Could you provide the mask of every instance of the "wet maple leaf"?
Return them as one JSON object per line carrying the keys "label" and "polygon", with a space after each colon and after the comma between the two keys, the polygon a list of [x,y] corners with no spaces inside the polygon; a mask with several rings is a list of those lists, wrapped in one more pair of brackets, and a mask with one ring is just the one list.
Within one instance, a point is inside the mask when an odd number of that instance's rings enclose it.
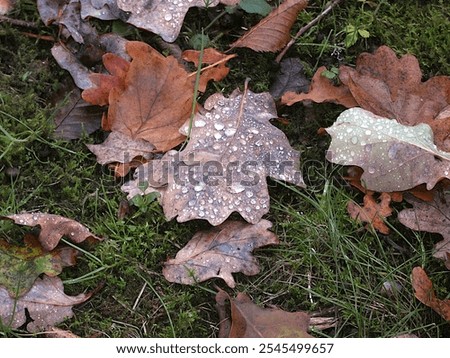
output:
{"label": "wet maple leaf", "polygon": [[16,224],[34,227],[35,226],[40,226],[41,230],[38,239],[43,248],[48,251],[53,250],[58,244],[61,238],[64,236],[71,240],[72,242],[77,243],[90,239],[101,240],[94,235],[83,225],[73,220],[57,215],[35,212],[37,213],[27,213],[17,214],[0,217],[0,219],[6,219],[13,220]]}
{"label": "wet maple leaf", "polygon": [[84,302],[91,297],[91,294],[80,294],[76,296],[69,296],[65,294],[62,281],[57,277],[50,277],[44,276],[42,279],[38,278],[28,292],[19,298],[11,298],[6,289],[0,286],[0,316],[2,324],[12,328],[18,328],[27,322],[26,309],[33,321],[27,324],[27,331],[34,332],[42,331],[61,322],[65,319],[69,318],[73,316],[72,308],[73,306]]}
{"label": "wet maple leaf", "polygon": [[[239,292],[236,299],[231,299],[225,291],[219,290],[216,296],[216,301],[220,317],[230,317],[226,312],[225,302],[229,299],[231,306],[231,326],[229,331],[221,330],[221,338],[314,338],[307,333],[309,325],[310,318],[308,314],[304,312],[287,312],[277,308],[262,308],[252,302],[250,298],[245,293]],[[228,323],[227,321],[222,319],[223,322]]]}
{"label": "wet maple leaf", "polygon": [[231,48],[240,47],[246,47],[261,52],[275,52],[281,50],[288,42],[291,39],[290,34],[290,30],[297,18],[298,13],[306,7],[309,2],[306,0],[285,0],[279,7],[275,9],[267,16],[235,42],[230,45]]}
{"label": "wet maple leaf", "polygon": [[440,191],[436,191],[434,194],[434,200],[430,202],[426,202],[410,196],[406,197],[407,202],[413,205],[412,208],[402,210],[398,215],[399,221],[404,225],[414,230],[431,232],[441,234],[444,239],[436,244],[435,248],[434,257],[444,260],[447,267],[450,269],[450,194],[448,191],[444,193]]}
{"label": "wet maple leaf", "polygon": [[372,191],[385,192],[403,191],[425,183],[428,190],[432,189],[438,182],[445,178],[450,178],[450,153],[439,150],[433,142],[433,134],[430,127],[426,124],[411,126],[402,125],[395,120],[380,117],[360,108],[353,108],[345,111],[340,115],[333,125],[325,130],[332,136],[332,141],[327,154],[327,159],[332,162],[343,165],[357,165],[365,170],[361,178],[364,187]]}
{"label": "wet maple leaf", "polygon": [[[236,89],[227,99],[221,94],[215,94],[208,98],[204,106],[206,111],[195,116],[189,143],[181,152],[169,151],[160,161],[153,161],[137,169],[134,180],[121,187],[131,197],[157,191],[162,195],[160,199],[166,216],[169,220],[177,216],[179,222],[195,219],[206,219],[213,225],[219,225],[234,211],[239,212],[246,221],[256,224],[269,209],[269,195],[266,180],[267,176],[292,183],[304,187],[303,179],[298,169],[300,153],[292,149],[284,133],[269,123],[269,119],[277,117],[275,104],[269,93],[256,94],[246,89],[243,93]],[[187,132],[190,125],[186,125],[182,129]]]}
{"label": "wet maple leaf", "polygon": [[450,321],[450,300],[441,300],[437,298],[433,288],[432,281],[428,277],[425,271],[420,267],[415,267],[412,272],[412,285],[415,291],[415,297],[421,302],[427,306],[431,308],[444,318],[446,321]]}
{"label": "wet maple leaf", "polygon": [[206,231],[197,232],[187,245],[178,252],[175,258],[164,262],[163,276],[169,281],[185,284],[194,284],[215,277],[221,277],[229,287],[234,288],[236,284],[231,273],[240,272],[248,276],[258,274],[260,270],[255,257],[250,254],[254,249],[271,244],[278,244],[279,240],[276,235],[268,230],[272,225],[268,220],[262,220],[254,225],[236,221],[228,221],[219,226]]}

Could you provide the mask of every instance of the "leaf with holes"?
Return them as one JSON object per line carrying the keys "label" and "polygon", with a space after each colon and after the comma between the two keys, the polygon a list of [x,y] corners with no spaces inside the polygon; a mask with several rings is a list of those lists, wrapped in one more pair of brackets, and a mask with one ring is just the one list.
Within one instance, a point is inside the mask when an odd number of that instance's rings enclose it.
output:
{"label": "leaf with holes", "polygon": [[72,307],[85,301],[90,298],[91,294],[80,294],[76,296],[69,296],[64,293],[64,289],[62,281],[57,277],[50,277],[44,276],[42,279],[38,278],[30,290],[24,295],[17,299],[11,298],[6,289],[0,286],[0,319],[3,325],[12,328],[19,328],[27,322],[26,310],[33,321],[27,324],[27,331],[34,332],[42,331],[59,323],[65,319],[73,316]]}
{"label": "leaf with holes", "polygon": [[3,216],[0,219],[6,219],[13,220],[16,224],[34,227],[39,225],[41,229],[38,239],[44,249],[50,251],[56,247],[63,236],[68,238],[75,243],[79,243],[88,239],[102,240],[94,235],[83,225],[74,220],[57,215],[35,212],[37,213],[26,213]]}
{"label": "leaf with holes", "polygon": [[228,221],[212,229],[196,233],[186,246],[178,252],[175,258],[169,260],[164,263],[163,275],[168,281],[185,284],[194,284],[215,277],[221,277],[229,287],[234,288],[236,284],[231,273],[240,272],[248,276],[258,274],[260,270],[255,257],[250,254],[255,249],[263,246],[280,243],[277,236],[268,230],[272,225],[268,220],[262,220],[254,225],[236,221]]}
{"label": "leaf with holes", "polygon": [[[231,323],[230,330],[220,329],[221,338],[314,338],[307,333],[309,326],[310,318],[308,314],[304,312],[287,312],[277,308],[262,308],[252,302],[246,294],[239,292],[236,299],[231,299],[225,291],[221,290],[215,296],[220,317],[230,317]],[[227,314],[225,303],[228,299],[230,301],[231,309],[231,315]],[[221,319],[225,324],[229,324],[227,319]]]}
{"label": "leaf with holes", "polygon": [[405,191],[426,182],[428,191],[444,178],[450,178],[450,153],[439,150],[433,142],[433,134],[430,127],[426,124],[419,124],[415,126],[406,126],[399,123],[394,119],[383,118],[360,108],[353,108],[345,111],[341,114],[333,125],[325,130],[332,136],[332,141],[326,158],[333,163],[344,165],[357,165],[365,170],[360,180],[367,189],[380,192]]}
{"label": "leaf with holes", "polygon": [[[302,175],[298,169],[300,157],[300,153],[292,149],[284,133],[270,124],[269,120],[277,117],[275,104],[269,93],[256,94],[246,88],[243,93],[237,89],[227,99],[221,94],[214,94],[206,100],[204,113],[198,113],[194,118],[189,142],[181,152],[169,151],[161,160],[152,161],[137,169],[134,180],[124,185],[121,190],[129,193],[129,198],[141,193],[157,191],[161,194],[160,200],[166,216],[169,220],[175,217],[180,222],[196,219],[206,219],[213,225],[219,225],[233,212],[238,211],[249,223],[257,223],[269,209],[269,196],[266,178],[268,176],[304,187]],[[187,123],[182,129],[186,135],[190,128]]]}
{"label": "leaf with holes", "polygon": [[0,285],[7,289],[11,297],[18,297],[24,295],[33,285],[37,277],[43,273],[49,276],[55,276],[60,274],[63,267],[72,266],[75,264],[78,251],[69,247],[61,247],[49,252],[43,249],[34,235],[26,235],[24,239],[24,246],[12,245],[5,241],[0,241]]}
{"label": "leaf with holes", "polygon": [[437,243],[435,247],[434,257],[444,260],[448,269],[450,269],[450,194],[448,191],[444,193],[440,191],[435,191],[434,196],[434,200],[430,202],[423,201],[417,198],[410,196],[406,197],[407,202],[414,206],[411,208],[402,210],[398,215],[399,221],[404,225],[414,230],[423,231],[442,234],[443,240]]}

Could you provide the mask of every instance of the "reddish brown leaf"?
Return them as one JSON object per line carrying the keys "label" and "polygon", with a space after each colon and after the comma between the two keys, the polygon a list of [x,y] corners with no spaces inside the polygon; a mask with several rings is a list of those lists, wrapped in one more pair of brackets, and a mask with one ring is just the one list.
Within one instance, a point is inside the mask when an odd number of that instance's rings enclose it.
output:
{"label": "reddish brown leaf", "polygon": [[126,75],[130,67],[130,63],[121,57],[111,53],[103,54],[103,64],[110,74],[111,75],[101,74],[91,74],[90,79],[94,86],[83,91],[82,98],[86,101],[93,104],[103,106],[109,104],[109,96],[114,87],[120,92],[125,91],[125,81]]}
{"label": "reddish brown leaf", "polygon": [[297,18],[298,13],[306,7],[309,2],[306,0],[285,0],[279,7],[275,9],[265,18],[236,41],[230,45],[231,48],[240,47],[247,47],[259,52],[275,52],[280,50],[290,41],[290,30]]}
{"label": "reddish brown leaf", "polygon": [[254,225],[236,221],[230,221],[209,230],[196,233],[186,246],[177,253],[176,257],[165,262],[163,272],[164,277],[169,281],[185,284],[194,284],[215,277],[221,277],[229,287],[234,288],[236,284],[231,273],[240,272],[250,276],[258,274],[260,270],[255,257],[250,254],[256,248],[279,243],[277,236],[268,230],[272,225],[268,220],[262,220]]}
{"label": "reddish brown leaf", "polygon": [[65,319],[73,316],[72,307],[85,301],[90,298],[91,294],[80,294],[76,296],[69,296],[65,294],[62,281],[57,277],[50,277],[44,276],[42,279],[38,278],[31,289],[23,296],[17,299],[11,298],[6,289],[0,286],[0,317],[2,324],[12,328],[18,328],[27,322],[26,309],[33,321],[27,325],[28,332],[36,332],[45,330],[61,322]]}
{"label": "reddish brown leaf", "polygon": [[377,201],[374,197],[372,191],[364,196],[364,202],[363,207],[351,201],[348,204],[347,209],[349,213],[352,218],[364,222],[370,223],[375,229],[384,234],[389,234],[389,229],[384,222],[383,218],[390,216],[392,213],[392,209],[390,208],[391,196],[387,193],[382,193]]}
{"label": "reddish brown leaf", "polygon": [[435,190],[434,200],[430,202],[421,201],[421,200],[410,196],[405,198],[409,203],[413,205],[413,208],[402,210],[398,215],[399,221],[404,225],[414,230],[431,232],[441,234],[444,239],[436,244],[433,256],[440,259],[444,260],[447,267],[450,269],[450,194],[448,191],[444,193]]}
{"label": "reddish brown leaf", "polygon": [[332,102],[343,105],[348,108],[359,106],[347,86],[339,85],[341,86],[335,86],[329,79],[321,74],[327,69],[323,66],[317,70],[312,79],[309,92],[307,93],[302,93],[298,94],[293,92],[288,92],[282,96],[281,103],[290,106],[295,103],[307,100],[310,100],[317,103],[328,102]]}
{"label": "reddish brown leaf", "polygon": [[[200,78],[198,90],[201,92],[205,92],[207,84],[210,80],[219,81],[226,77],[229,72],[229,68],[226,65],[227,61],[237,56],[236,54],[228,55],[224,54],[218,51],[213,48],[208,48],[204,50],[202,60],[202,64],[210,65],[209,66],[202,68]],[[182,56],[184,60],[189,62],[193,62],[195,66],[198,66],[199,61],[200,57],[200,51],[191,50],[187,50],[183,52]],[[197,73],[195,71],[191,76],[195,75]]]}
{"label": "reddish brown leaf", "polygon": [[16,224],[34,227],[35,226],[40,226],[41,230],[39,236],[39,240],[43,248],[48,251],[53,250],[58,244],[63,235],[75,243],[79,243],[87,239],[92,239],[101,240],[94,235],[83,225],[73,220],[57,215],[35,212],[37,213],[26,213],[11,215],[0,217],[0,219],[6,219],[13,220]]}
{"label": "reddish brown leaf", "polygon": [[420,267],[415,267],[412,272],[412,285],[415,291],[415,297],[421,302],[427,306],[431,308],[444,318],[446,321],[450,321],[450,300],[441,300],[437,298],[433,289],[433,285],[431,281],[428,277],[425,271]]}
{"label": "reddish brown leaf", "polygon": [[4,15],[11,11],[14,8],[15,4],[15,0],[0,0],[0,15]]}
{"label": "reddish brown leaf", "polygon": [[310,319],[309,315],[303,312],[287,312],[277,308],[261,308],[252,302],[246,294],[239,292],[236,299],[232,299],[223,291],[219,291],[216,300],[220,306],[224,309],[225,295],[228,296],[231,306],[231,327],[228,337],[231,338],[314,338],[307,333]]}

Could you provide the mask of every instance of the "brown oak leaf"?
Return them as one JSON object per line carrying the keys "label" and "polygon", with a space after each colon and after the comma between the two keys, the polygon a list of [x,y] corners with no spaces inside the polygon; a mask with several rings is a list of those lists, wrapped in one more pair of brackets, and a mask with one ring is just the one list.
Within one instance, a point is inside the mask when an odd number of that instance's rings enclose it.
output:
{"label": "brown oak leaf", "polygon": [[[239,212],[245,220],[256,224],[269,209],[269,195],[266,180],[267,176],[305,187],[302,176],[298,170],[300,153],[292,149],[285,134],[271,124],[269,120],[277,117],[275,103],[269,93],[256,94],[246,88],[243,92],[236,90],[226,99],[220,92],[208,98],[205,103],[205,111],[197,114],[193,120],[190,140],[182,152],[170,151],[160,160],[154,160],[136,170],[134,180],[121,187],[131,197],[157,191],[161,194],[160,200],[166,216],[169,220],[177,216],[179,223],[194,219],[206,219],[213,225],[220,225],[234,211]],[[181,129],[187,134],[189,127],[188,123]]]}
{"label": "brown oak leaf", "polygon": [[[277,308],[262,308],[252,302],[250,298],[244,293],[238,292],[236,299],[231,299],[225,291],[219,290],[216,296],[217,307],[219,312],[219,317],[226,317],[222,321],[229,325],[228,316],[231,321],[231,326],[229,330],[221,328],[220,337],[237,338],[314,338],[306,332],[309,326],[310,318],[308,314],[304,312],[287,312]],[[231,309],[231,316],[225,312],[227,309],[225,304],[227,299],[230,301]]]}
{"label": "brown oak leaf", "polygon": [[230,48],[241,47],[247,47],[259,52],[275,52],[280,50],[290,41],[290,29],[295,22],[300,11],[306,8],[308,1],[306,0],[285,0],[279,7],[275,9],[267,16],[235,42],[230,45]]}
{"label": "brown oak leaf", "polygon": [[412,208],[402,210],[398,215],[399,221],[404,225],[414,230],[438,233],[443,236],[443,240],[436,244],[433,256],[444,261],[448,269],[450,269],[450,194],[448,191],[444,193],[440,191],[435,191],[434,196],[434,200],[430,202],[426,202],[411,196],[406,197],[407,202],[413,205]]}
{"label": "brown oak leaf", "polygon": [[6,219],[13,220],[16,224],[34,227],[35,226],[40,226],[41,230],[38,239],[44,249],[50,251],[56,247],[63,235],[75,243],[79,243],[85,240],[90,239],[101,240],[100,238],[92,234],[86,227],[74,220],[66,218],[62,216],[51,214],[35,212],[36,213],[26,213],[9,215],[0,217],[0,219]]}
{"label": "brown oak leaf", "polygon": [[277,236],[268,230],[272,225],[268,220],[262,220],[254,225],[236,221],[228,221],[219,226],[206,231],[197,232],[184,248],[179,251],[174,259],[170,259],[164,263],[163,275],[168,281],[185,284],[194,284],[215,277],[222,278],[230,288],[235,288],[235,282],[231,273],[241,272],[249,276],[258,274],[260,270],[256,258],[250,254],[255,249],[260,247],[279,243]]}
{"label": "brown oak leaf", "polygon": [[57,277],[50,277],[44,276],[42,279],[38,277],[30,290],[24,295],[19,298],[11,298],[6,289],[0,286],[0,316],[2,324],[12,328],[17,328],[26,323],[27,319],[26,314],[26,309],[33,321],[27,324],[27,329],[30,332],[34,332],[43,331],[73,316],[72,306],[83,303],[91,297],[91,293],[85,294],[80,294],[76,296],[69,296],[64,293],[64,289],[62,281]]}
{"label": "brown oak leaf", "polygon": [[412,272],[412,285],[415,291],[415,297],[421,302],[427,306],[431,308],[444,318],[446,321],[450,321],[450,300],[441,300],[437,298],[434,291],[432,282],[429,278],[424,270],[420,267],[415,267]]}

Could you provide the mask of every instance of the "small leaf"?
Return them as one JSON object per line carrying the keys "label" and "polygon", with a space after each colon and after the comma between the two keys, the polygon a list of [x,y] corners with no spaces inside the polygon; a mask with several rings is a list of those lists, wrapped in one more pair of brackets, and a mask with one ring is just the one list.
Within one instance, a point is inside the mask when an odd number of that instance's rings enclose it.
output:
{"label": "small leaf", "polygon": [[215,277],[221,277],[229,287],[234,288],[236,284],[231,273],[236,272],[241,272],[248,276],[258,274],[260,270],[256,260],[251,254],[254,249],[271,244],[278,244],[279,240],[276,235],[268,230],[272,225],[268,220],[261,220],[258,224],[252,225],[235,221],[229,221],[210,230],[196,233],[186,246],[178,252],[175,258],[164,262],[163,276],[169,281],[185,284],[194,284]]}
{"label": "small leaf", "polygon": [[3,325],[13,328],[18,328],[27,322],[26,309],[33,321],[27,325],[27,331],[32,332],[43,331],[73,316],[72,306],[83,303],[91,297],[91,294],[80,294],[76,296],[69,296],[65,294],[62,281],[57,277],[49,277],[45,276],[42,279],[38,277],[32,288],[23,296],[17,299],[10,298],[7,290],[0,286],[0,319]]}
{"label": "small leaf", "polygon": [[258,14],[264,16],[268,15],[271,12],[272,8],[266,1],[267,0],[241,0],[239,3],[239,7],[241,7],[245,12]]}
{"label": "small leaf", "polygon": [[358,29],[358,34],[363,38],[369,38],[370,36],[370,35],[369,31],[368,31],[364,29]]}
{"label": "small leaf", "polygon": [[287,92],[298,92],[307,91],[309,87],[309,81],[305,78],[304,71],[304,67],[299,58],[284,58],[280,63],[280,69],[277,73],[274,81],[270,87],[269,93],[276,99],[278,99],[283,96]]}

